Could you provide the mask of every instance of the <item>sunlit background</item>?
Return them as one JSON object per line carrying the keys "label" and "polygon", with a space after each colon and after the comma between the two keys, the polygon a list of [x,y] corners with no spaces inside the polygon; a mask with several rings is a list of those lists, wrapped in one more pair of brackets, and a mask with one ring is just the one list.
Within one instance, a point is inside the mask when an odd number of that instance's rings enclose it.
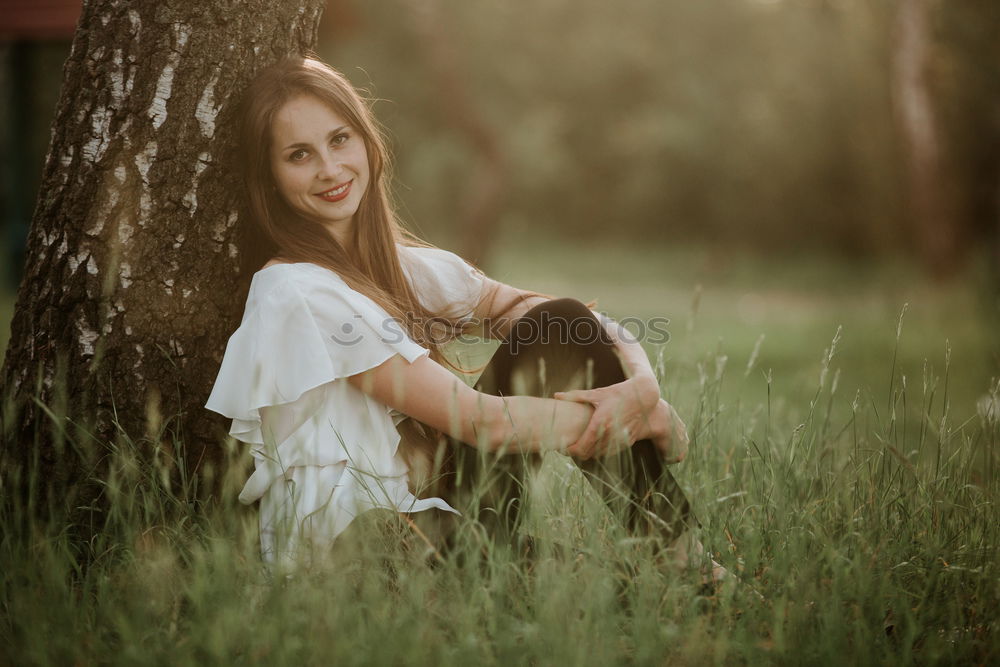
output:
{"label": "sunlit background", "polygon": [[[222,465],[177,479],[191,438],[150,400],[147,430],[97,437],[57,398],[49,411],[59,455],[107,499],[106,521],[74,492],[45,504],[38,521],[17,513],[19,493],[0,493],[0,645],[13,664],[100,664],[169,655],[174,664],[663,664],[990,664],[1000,652],[997,574],[1000,516],[1000,307],[1000,1],[977,0],[330,0],[321,28],[319,54],[369,91],[397,156],[395,190],[401,219],[422,237],[474,261],[493,277],[516,286],[590,301],[634,328],[668,319],[669,341],[643,339],[664,393],[688,426],[691,454],[672,470],[700,522],[699,540],[736,578],[707,592],[696,576],[666,567],[670,552],[638,533],[619,540],[622,516],[606,521],[593,487],[554,453],[546,459],[558,476],[527,476],[525,506],[540,516],[538,541],[483,540],[483,524],[463,518],[452,550],[429,567],[431,544],[414,523],[378,524],[314,572],[262,579],[256,511],[236,504],[250,464],[249,449],[224,440]],[[23,249],[79,4],[68,0],[0,0],[0,262],[0,351],[6,347]],[[479,343],[448,348],[466,368],[485,360],[491,347]],[[144,387],[111,388],[142,396]]]}
{"label": "sunlit background", "polygon": [[[705,354],[723,355],[742,372],[757,347],[752,378],[772,369],[789,378],[814,378],[823,351],[841,324],[845,373],[857,387],[885,385],[900,311],[908,303],[901,353],[917,375],[925,358],[941,370],[947,348],[969,411],[997,367],[995,338],[1000,168],[1000,17],[989,0],[936,2],[856,0],[621,0],[536,0],[528,5],[490,0],[331,0],[324,16],[318,52],[372,95],[397,155],[395,191],[402,219],[417,233],[478,263],[491,275],[520,287],[590,299],[612,314],[671,318],[673,341],[653,352],[682,367],[693,368]],[[74,2],[8,0],[0,25],[4,261],[0,345],[5,345],[17,278],[75,14]]]}

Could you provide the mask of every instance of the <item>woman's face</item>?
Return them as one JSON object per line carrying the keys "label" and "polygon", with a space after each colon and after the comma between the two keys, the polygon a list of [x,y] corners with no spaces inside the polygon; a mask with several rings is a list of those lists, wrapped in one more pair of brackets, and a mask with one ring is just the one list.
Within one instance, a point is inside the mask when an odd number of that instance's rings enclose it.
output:
{"label": "woman's face", "polygon": [[346,243],[352,231],[354,216],[369,184],[370,174],[366,147],[362,136],[328,105],[312,95],[302,95],[287,102],[276,114],[272,126],[271,168],[277,190],[290,206],[305,217],[323,224],[341,243]]}

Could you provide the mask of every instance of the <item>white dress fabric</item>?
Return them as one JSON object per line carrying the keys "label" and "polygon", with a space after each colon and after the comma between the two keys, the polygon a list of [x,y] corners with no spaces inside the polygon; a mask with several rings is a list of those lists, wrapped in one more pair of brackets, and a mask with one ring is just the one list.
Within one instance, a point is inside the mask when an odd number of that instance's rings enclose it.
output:
{"label": "white dress fabric", "polygon": [[[260,270],[253,276],[241,325],[231,336],[207,408],[233,419],[229,435],[250,445],[256,468],[238,497],[245,505],[260,501],[261,554],[267,563],[297,562],[326,547],[361,513],[371,508],[388,508],[402,513],[435,509],[456,512],[442,498],[417,498],[408,491],[408,467],[397,450],[399,438],[395,425],[404,416],[353,387],[345,378],[377,366],[396,354],[411,362],[427,354],[378,304],[352,289],[334,272],[310,263],[279,264]],[[431,311],[460,320],[470,317],[484,284],[482,275],[454,254],[440,249],[397,246],[404,271],[422,304]]]}

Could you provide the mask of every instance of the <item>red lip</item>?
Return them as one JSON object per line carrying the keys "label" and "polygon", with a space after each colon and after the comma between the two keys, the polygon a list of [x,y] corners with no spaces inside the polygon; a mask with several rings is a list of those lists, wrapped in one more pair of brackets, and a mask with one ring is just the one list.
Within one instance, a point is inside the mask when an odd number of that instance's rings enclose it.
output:
{"label": "red lip", "polygon": [[340,194],[332,195],[326,194],[335,191],[344,186],[346,184],[341,184],[321,193],[314,195],[325,201],[330,202],[336,202],[345,198],[349,195],[354,181],[348,181],[345,189]]}

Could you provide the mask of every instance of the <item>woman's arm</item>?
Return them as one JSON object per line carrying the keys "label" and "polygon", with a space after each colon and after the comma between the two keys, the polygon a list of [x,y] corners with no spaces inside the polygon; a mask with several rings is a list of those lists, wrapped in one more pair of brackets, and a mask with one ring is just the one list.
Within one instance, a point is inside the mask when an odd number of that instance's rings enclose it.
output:
{"label": "woman's arm", "polygon": [[525,396],[499,397],[479,392],[464,383],[440,365],[425,356],[410,363],[397,354],[380,365],[347,379],[350,383],[376,400],[420,421],[467,444],[495,451],[534,452],[552,449],[563,451],[584,432],[593,409],[584,404]]}

